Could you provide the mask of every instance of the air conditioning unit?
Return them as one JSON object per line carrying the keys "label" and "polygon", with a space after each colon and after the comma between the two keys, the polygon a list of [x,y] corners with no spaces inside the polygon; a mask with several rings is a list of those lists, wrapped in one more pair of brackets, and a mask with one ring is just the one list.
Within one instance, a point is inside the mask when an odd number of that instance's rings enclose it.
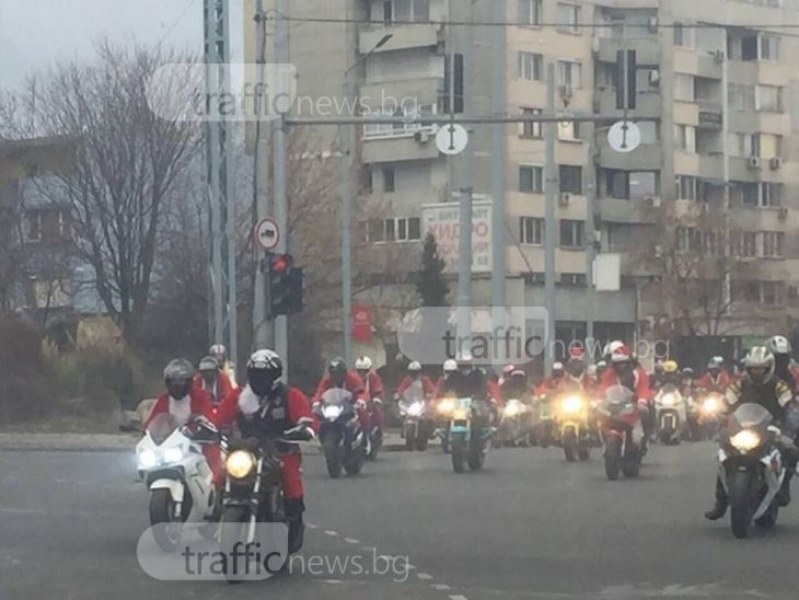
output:
{"label": "air conditioning unit", "polygon": [[726,57],[725,52],[721,50],[716,50],[713,54],[714,59],[717,64],[722,64],[724,61]]}
{"label": "air conditioning unit", "polygon": [[649,30],[650,32],[655,33],[658,31],[658,21],[657,17],[651,17],[648,22]]}
{"label": "air conditioning unit", "polygon": [[761,161],[760,157],[755,156],[751,156],[747,161],[747,166],[748,168],[753,170],[760,169],[761,165]]}
{"label": "air conditioning unit", "polygon": [[564,207],[570,206],[571,196],[569,193],[562,193],[559,195],[558,202],[559,206]]}
{"label": "air conditioning unit", "polygon": [[772,157],[769,162],[770,169],[773,170],[778,170],[781,168],[782,164],[782,159],[779,157]]}
{"label": "air conditioning unit", "polygon": [[779,208],[778,218],[781,220],[786,220],[788,216],[788,208],[784,207]]}
{"label": "air conditioning unit", "polygon": [[414,134],[414,140],[418,143],[425,144],[429,141],[430,137],[430,133],[427,131],[416,131]]}

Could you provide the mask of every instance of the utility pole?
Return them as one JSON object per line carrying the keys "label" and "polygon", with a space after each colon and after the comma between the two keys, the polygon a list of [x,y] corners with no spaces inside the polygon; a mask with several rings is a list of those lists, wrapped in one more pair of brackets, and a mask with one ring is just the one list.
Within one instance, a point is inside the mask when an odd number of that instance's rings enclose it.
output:
{"label": "utility pole", "polygon": [[589,365],[595,362],[592,352],[594,345],[594,318],[595,284],[593,274],[593,270],[596,252],[595,217],[595,203],[597,191],[596,174],[596,169],[594,161],[594,134],[589,143],[589,162],[588,171],[585,178],[586,184],[586,225],[585,229],[586,259],[586,342],[585,355]]}
{"label": "utility pole", "polygon": [[[206,128],[207,162],[207,195],[209,207],[209,236],[211,248],[209,276],[211,297],[209,322],[212,326],[209,332],[212,337],[211,343],[224,343],[234,364],[238,363],[237,338],[237,296],[235,252],[235,201],[232,194],[230,171],[230,129],[219,104],[209,105],[210,113]],[[204,0],[204,33],[206,96],[208,100],[230,98],[230,57],[228,0]]]}
{"label": "utility pole", "polygon": [[[506,126],[498,123],[493,126],[493,160],[492,193],[492,303],[495,313],[506,306],[505,282],[506,277],[505,210]],[[493,30],[493,69],[494,73],[492,90],[493,106],[493,113],[498,116],[507,112],[506,91],[506,27],[495,26]],[[494,12],[494,20],[499,24],[507,21],[507,1],[493,0]],[[494,328],[501,324],[493,323]]]}
{"label": "utility pole", "polygon": [[[556,298],[555,279],[556,275],[555,260],[556,254],[555,250],[558,233],[555,215],[555,208],[559,182],[556,161],[556,123],[553,119],[545,123],[545,150],[546,154],[545,169],[545,300],[547,315],[547,320],[545,344],[545,369],[547,376],[551,371],[554,361],[554,354],[556,338],[556,318],[555,314]],[[555,62],[549,61],[547,68],[547,116],[555,117]]]}
{"label": "utility pole", "polygon": [[[279,119],[274,121],[274,218],[281,233],[276,250],[280,254],[287,253],[288,223],[287,171],[288,167],[288,126],[285,113],[281,113]],[[288,30],[289,24],[289,0],[277,0],[277,18],[275,38],[275,63],[280,66],[289,64],[290,54]],[[285,380],[288,380],[289,359],[288,354],[288,316],[283,315],[275,317],[275,350],[283,359]]]}
{"label": "utility pole", "polygon": [[[256,0],[256,25],[257,79],[258,93],[255,99],[256,129],[254,166],[256,179],[253,229],[261,219],[272,215],[269,194],[269,149],[268,128],[265,120],[268,108],[265,104],[265,76],[267,39],[266,28],[266,15],[263,8],[263,0]],[[256,267],[255,272],[253,306],[253,350],[260,348],[273,348],[275,344],[273,322],[269,317],[267,279],[262,269]],[[261,250],[258,245],[254,244],[254,259]]]}

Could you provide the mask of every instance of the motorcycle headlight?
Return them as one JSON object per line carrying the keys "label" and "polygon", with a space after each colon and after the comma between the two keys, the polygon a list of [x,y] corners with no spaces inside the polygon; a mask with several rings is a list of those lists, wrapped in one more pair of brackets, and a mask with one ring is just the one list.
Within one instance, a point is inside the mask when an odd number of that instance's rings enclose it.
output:
{"label": "motorcycle headlight", "polygon": [[326,419],[333,420],[338,419],[342,412],[342,407],[337,405],[329,405],[324,407],[323,411],[323,415]]}
{"label": "motorcycle headlight", "polygon": [[578,412],[582,409],[583,403],[581,398],[577,396],[570,396],[565,398],[562,402],[561,407],[564,413],[569,414],[573,414]]}
{"label": "motorcycle headlight", "polygon": [[157,464],[157,457],[154,451],[149,449],[145,449],[139,453],[138,458],[138,464],[141,469],[149,469],[153,467]]}
{"label": "motorcycle headlight", "polygon": [[449,413],[453,411],[455,407],[455,402],[451,399],[443,399],[438,405],[437,409],[439,413],[445,414]]}
{"label": "motorcycle headlight", "polygon": [[421,416],[424,410],[424,404],[420,402],[416,402],[408,407],[407,414],[414,417],[418,417]]}
{"label": "motorcycle headlight", "polygon": [[518,403],[509,403],[504,410],[504,415],[508,417],[513,417],[517,415],[522,411]]}
{"label": "motorcycle headlight", "polygon": [[164,462],[169,463],[175,463],[180,462],[183,458],[184,454],[182,449],[177,447],[174,447],[165,449],[163,454]]}
{"label": "motorcycle headlight", "polygon": [[733,447],[742,452],[749,452],[760,446],[761,442],[761,438],[759,434],[753,431],[744,429],[730,438],[730,442]]}
{"label": "motorcycle headlight", "polygon": [[711,397],[704,400],[702,407],[702,411],[707,414],[714,414],[720,411],[721,405],[717,397]]}
{"label": "motorcycle headlight", "polygon": [[667,407],[673,407],[676,403],[676,397],[672,394],[664,394],[659,401],[660,404]]}
{"label": "motorcycle headlight", "polygon": [[247,476],[253,469],[255,465],[255,456],[250,452],[242,450],[237,450],[230,454],[226,461],[226,469],[228,474],[232,477],[237,479],[241,479]]}
{"label": "motorcycle headlight", "polygon": [[452,416],[454,420],[464,420],[468,419],[468,411],[465,409],[458,409],[454,411]]}

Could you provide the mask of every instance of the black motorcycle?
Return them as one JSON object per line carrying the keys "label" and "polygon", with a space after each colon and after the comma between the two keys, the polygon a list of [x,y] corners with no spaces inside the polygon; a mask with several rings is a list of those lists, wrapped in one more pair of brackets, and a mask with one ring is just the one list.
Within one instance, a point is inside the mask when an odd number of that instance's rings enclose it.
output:
{"label": "black motorcycle", "polygon": [[349,476],[360,473],[367,456],[366,439],[355,410],[352,394],[346,390],[339,388],[332,388],[324,393],[316,412],[320,422],[320,440],[324,453],[327,469],[331,478],[338,478],[343,468]]}

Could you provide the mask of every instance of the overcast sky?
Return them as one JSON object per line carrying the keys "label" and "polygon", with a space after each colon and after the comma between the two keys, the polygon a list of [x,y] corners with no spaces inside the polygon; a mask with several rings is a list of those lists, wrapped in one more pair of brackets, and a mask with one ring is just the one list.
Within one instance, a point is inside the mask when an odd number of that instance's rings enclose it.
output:
{"label": "overcast sky", "polygon": [[[16,87],[22,84],[27,76],[37,71],[44,71],[57,60],[91,57],[93,42],[104,37],[123,43],[155,44],[163,40],[167,44],[201,53],[203,33],[203,0],[0,0],[0,87]],[[232,61],[241,60],[241,30],[243,2],[252,0],[231,0]]]}

